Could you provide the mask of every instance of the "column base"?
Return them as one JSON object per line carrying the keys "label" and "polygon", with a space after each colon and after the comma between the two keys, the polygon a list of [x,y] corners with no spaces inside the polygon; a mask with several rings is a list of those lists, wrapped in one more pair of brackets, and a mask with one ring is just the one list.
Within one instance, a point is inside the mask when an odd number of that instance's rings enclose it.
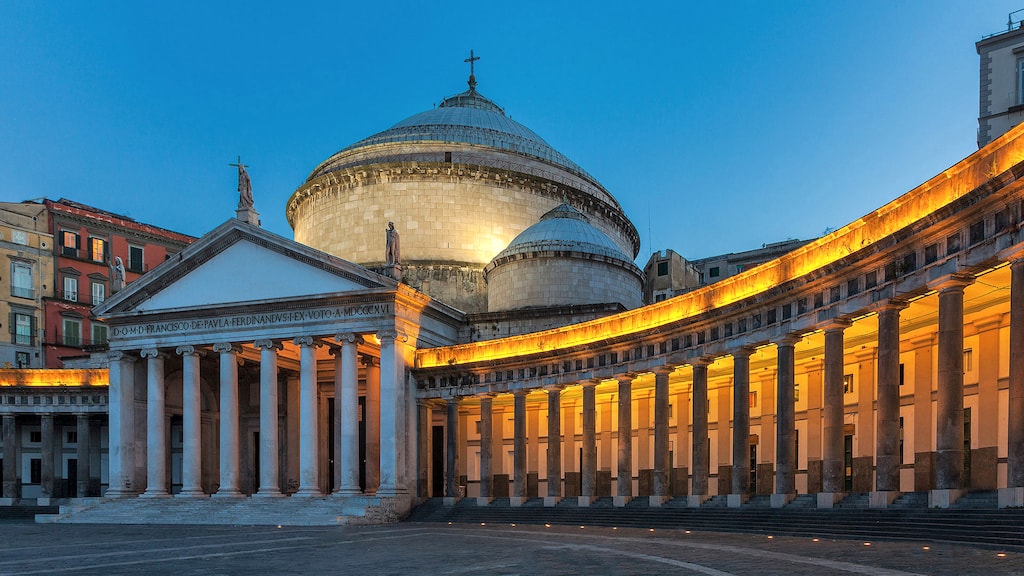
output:
{"label": "column base", "polygon": [[0,506],[13,506],[16,499],[15,498],[3,497],[4,498],[0,498]]}
{"label": "column base", "polygon": [[54,499],[51,497],[37,497],[36,500],[37,506],[50,506]]}
{"label": "column base", "polygon": [[383,498],[397,498],[406,495],[406,490],[391,486],[382,486],[378,487],[374,495]]}
{"label": "column base", "polygon": [[224,490],[222,489],[210,496],[213,498],[243,498],[247,496],[240,491],[236,489],[232,490]]}
{"label": "column base", "polygon": [[703,503],[710,499],[710,495],[688,495],[687,498],[687,507],[692,508],[697,508],[701,507]]}
{"label": "column base", "polygon": [[312,498],[323,497],[323,493],[316,487],[300,487],[298,491],[293,494],[292,493],[292,497],[303,498]]}
{"label": "column base", "polygon": [[139,498],[168,498],[172,495],[163,490],[158,491],[154,490],[148,490],[143,493],[139,495]]}
{"label": "column base", "polygon": [[668,496],[656,495],[652,495],[648,497],[648,505],[651,507],[661,507],[671,499]]}
{"label": "column base", "polygon": [[255,498],[277,498],[284,497],[284,495],[279,489],[276,488],[272,489],[261,489],[252,496]]}
{"label": "column base", "polygon": [[443,497],[443,505],[448,507],[455,506],[455,505],[460,499],[461,498],[453,497]]}
{"label": "column base", "polygon": [[966,490],[960,489],[937,489],[929,492],[928,505],[931,508],[948,508],[966,493]]}
{"label": "column base", "polygon": [[184,489],[174,496],[180,498],[205,498],[209,496],[200,489],[196,488],[197,489],[190,489],[186,490]]}
{"label": "column base", "polygon": [[624,507],[632,500],[632,496],[613,496],[613,507]]}
{"label": "column base", "polygon": [[103,498],[118,499],[131,497],[135,497],[139,495],[137,492],[129,490],[119,489],[114,489],[108,488],[102,495]]}
{"label": "column base", "polygon": [[363,493],[358,486],[353,487],[342,487],[332,493],[332,495],[345,497],[348,496],[359,496],[363,495]]}
{"label": "column base", "polygon": [[741,508],[744,503],[749,499],[749,494],[727,494],[727,508]]}
{"label": "column base", "polygon": [[544,499],[544,507],[554,507],[562,500],[562,496],[545,496]]}
{"label": "column base", "polygon": [[782,508],[789,504],[793,500],[794,500],[797,494],[784,494],[774,493],[770,495],[770,504],[772,508]]}
{"label": "column base", "polygon": [[528,498],[524,497],[520,497],[510,497],[510,507],[521,507],[527,502]]}
{"label": "column base", "polygon": [[1008,488],[1000,488],[998,491],[998,508],[1015,508],[1024,507],[1024,487],[1012,487]]}
{"label": "column base", "polygon": [[580,507],[589,507],[595,502],[597,498],[593,496],[578,496],[577,499],[577,505]]}
{"label": "column base", "polygon": [[493,497],[486,496],[482,497],[476,497],[476,506],[488,506],[493,501]]}
{"label": "column base", "polygon": [[816,494],[817,502],[816,507],[820,509],[830,509],[832,508],[846,497],[846,493],[840,493],[823,492]]}
{"label": "column base", "polygon": [[873,491],[869,493],[869,508],[887,508],[902,494],[898,491]]}

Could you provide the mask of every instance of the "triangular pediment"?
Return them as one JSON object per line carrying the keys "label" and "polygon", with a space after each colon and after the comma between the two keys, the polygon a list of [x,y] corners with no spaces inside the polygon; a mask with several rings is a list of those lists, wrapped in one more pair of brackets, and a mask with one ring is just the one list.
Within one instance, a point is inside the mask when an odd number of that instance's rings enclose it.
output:
{"label": "triangular pediment", "polygon": [[93,312],[100,317],[231,305],[380,289],[395,289],[397,283],[354,264],[268,232],[258,227],[236,220],[231,220],[211,232],[115,295]]}

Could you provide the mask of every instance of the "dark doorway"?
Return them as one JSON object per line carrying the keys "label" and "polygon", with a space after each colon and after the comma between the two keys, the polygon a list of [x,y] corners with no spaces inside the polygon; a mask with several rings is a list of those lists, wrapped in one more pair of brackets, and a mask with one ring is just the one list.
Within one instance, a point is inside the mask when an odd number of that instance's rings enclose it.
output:
{"label": "dark doorway", "polygon": [[964,451],[963,470],[961,487],[966,488],[971,487],[971,471],[972,467],[971,450],[971,430],[972,426],[971,417],[971,408],[964,408]]}
{"label": "dark doorway", "polygon": [[67,476],[67,493],[69,497],[78,497],[78,467],[76,458],[72,458],[67,460],[67,467],[68,471]]}
{"label": "dark doorway", "polygon": [[337,485],[335,475],[336,452],[335,448],[337,440],[335,436],[336,431],[335,426],[335,399],[328,403],[328,413],[327,418],[328,424],[328,482],[329,490],[332,492]]}
{"label": "dark doorway", "polygon": [[358,428],[359,464],[359,482],[361,490],[365,492],[367,488],[366,475],[366,460],[367,456],[366,445],[367,436],[366,431],[366,419],[365,417],[366,403],[365,395],[358,398],[358,417],[359,423]]}
{"label": "dark doorway", "polygon": [[844,468],[844,491],[848,493],[852,492],[853,486],[853,435],[844,435],[844,442],[843,456]]}
{"label": "dark doorway", "polygon": [[757,484],[757,443],[749,443],[749,485],[748,494],[756,494]]}
{"label": "dark doorway", "polygon": [[260,433],[256,430],[253,434],[252,455],[253,466],[252,481],[253,488],[252,493],[258,492],[260,485]]}
{"label": "dark doorway", "polygon": [[432,425],[431,448],[432,474],[431,475],[432,488],[430,493],[432,497],[440,497],[444,496],[443,491],[444,486],[445,464],[445,445],[444,426]]}

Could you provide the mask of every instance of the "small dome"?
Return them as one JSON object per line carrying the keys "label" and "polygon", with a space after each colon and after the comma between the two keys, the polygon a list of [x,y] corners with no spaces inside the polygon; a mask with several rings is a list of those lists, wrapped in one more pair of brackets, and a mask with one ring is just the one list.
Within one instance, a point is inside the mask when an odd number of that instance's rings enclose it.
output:
{"label": "small dome", "polygon": [[539,221],[521,233],[501,252],[492,261],[492,266],[496,262],[520,254],[545,251],[574,252],[597,255],[625,262],[631,262],[630,258],[605,234],[590,224],[587,217],[565,202],[542,216]]}

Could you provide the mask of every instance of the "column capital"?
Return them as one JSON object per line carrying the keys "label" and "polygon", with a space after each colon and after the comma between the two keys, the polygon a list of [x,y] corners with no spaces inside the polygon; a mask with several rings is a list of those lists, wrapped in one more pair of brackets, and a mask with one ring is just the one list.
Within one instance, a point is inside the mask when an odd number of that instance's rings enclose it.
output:
{"label": "column capital", "polygon": [[222,353],[240,354],[242,350],[241,346],[237,344],[228,342],[222,342],[213,344],[212,348],[215,352]]}
{"label": "column capital", "polygon": [[188,345],[178,346],[175,350],[176,354],[183,356],[203,356],[204,354],[202,350],[197,350],[194,346]]}
{"label": "column capital", "polygon": [[378,358],[365,354],[360,357],[360,363],[367,367],[379,367],[380,363]]}
{"label": "column capital", "polygon": [[403,332],[392,328],[380,330],[376,333],[376,337],[383,343],[384,340],[391,340],[397,342],[404,342],[408,341],[407,335]]}
{"label": "column capital", "polygon": [[879,314],[888,311],[900,311],[908,307],[909,303],[905,299],[899,298],[890,298],[874,303],[869,309]]}
{"label": "column capital", "polygon": [[111,362],[115,362],[125,360],[129,361],[134,362],[136,358],[131,354],[127,351],[117,350],[112,350],[107,353],[107,359]]}
{"label": "column capital", "polygon": [[634,372],[625,372],[627,373],[617,374],[613,376],[613,379],[620,383],[631,383],[638,378],[638,374]]}
{"label": "column capital", "polygon": [[798,334],[793,333],[789,333],[784,335],[779,338],[774,342],[777,347],[792,347],[803,339],[803,336]]}
{"label": "column capital", "polygon": [[588,387],[592,388],[597,386],[602,380],[598,378],[592,378],[588,379],[580,380],[578,383],[580,386],[585,388]]}
{"label": "column capital", "polygon": [[272,350],[279,351],[283,349],[282,343],[278,341],[267,339],[263,339],[261,340],[256,340],[254,343],[254,347],[263,350]]}
{"label": "column capital", "polygon": [[749,346],[745,345],[729,350],[729,354],[734,357],[748,357],[752,355],[756,350],[756,346]]}
{"label": "column capital", "polygon": [[853,322],[851,320],[844,318],[833,318],[821,326],[822,330],[827,333],[830,332],[843,331],[851,326]]}
{"label": "column capital", "polygon": [[1024,243],[1020,243],[1000,251],[996,256],[1001,260],[1011,262],[1011,265],[1024,265]]}
{"label": "column capital", "polygon": [[324,344],[310,336],[302,336],[293,338],[293,342],[296,346],[305,347],[319,347]]}
{"label": "column capital", "polygon": [[955,291],[962,291],[967,286],[971,284],[975,281],[974,277],[966,274],[958,273],[953,273],[928,283],[928,289],[935,290],[940,292]]}
{"label": "column capital", "polygon": [[334,336],[334,340],[340,344],[354,344],[358,345],[363,343],[363,339],[361,335],[354,333],[339,333]]}
{"label": "column capital", "polygon": [[701,367],[706,367],[715,361],[714,357],[708,356],[702,356],[697,358],[689,360],[686,363],[690,365],[694,368]]}
{"label": "column capital", "polygon": [[512,391],[513,396],[520,397],[518,396],[525,397],[528,395],[533,391],[529,389],[517,389]]}
{"label": "column capital", "polygon": [[678,366],[674,365],[664,365],[660,366],[657,366],[651,369],[650,372],[656,375],[669,375],[673,373],[677,370]]}
{"label": "column capital", "polygon": [[542,389],[550,393],[553,392],[559,392],[566,387],[562,384],[547,384],[542,386]]}
{"label": "column capital", "polygon": [[158,358],[166,358],[167,354],[162,352],[157,349],[144,349],[140,351],[140,356],[145,359]]}

